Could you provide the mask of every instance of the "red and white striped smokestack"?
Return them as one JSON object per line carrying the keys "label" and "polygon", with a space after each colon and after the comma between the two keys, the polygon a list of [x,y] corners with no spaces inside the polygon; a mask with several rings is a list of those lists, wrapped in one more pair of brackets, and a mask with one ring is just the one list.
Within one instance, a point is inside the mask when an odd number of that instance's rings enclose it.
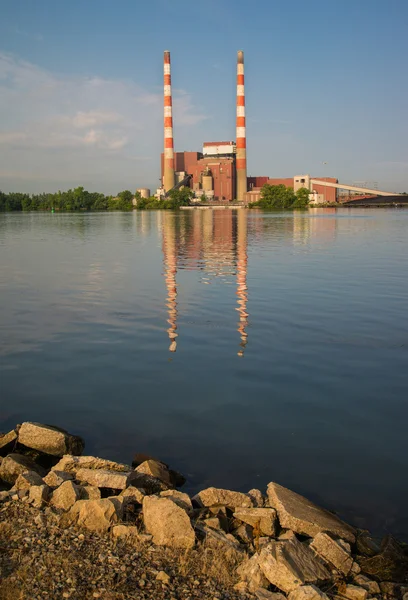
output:
{"label": "red and white striped smokestack", "polygon": [[175,186],[174,150],[173,131],[172,106],[171,77],[170,51],[165,51],[164,54],[164,168],[163,187],[166,192]]}
{"label": "red and white striped smokestack", "polygon": [[238,201],[244,201],[244,195],[247,191],[247,176],[246,153],[246,130],[245,107],[244,67],[244,56],[243,51],[238,51],[237,58],[237,104],[236,127],[236,197]]}

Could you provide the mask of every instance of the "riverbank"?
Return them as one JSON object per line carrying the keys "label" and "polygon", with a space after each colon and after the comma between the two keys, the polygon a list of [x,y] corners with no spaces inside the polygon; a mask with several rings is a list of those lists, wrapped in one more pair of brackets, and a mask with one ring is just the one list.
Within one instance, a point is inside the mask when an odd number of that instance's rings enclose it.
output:
{"label": "riverbank", "polygon": [[61,429],[34,423],[26,422],[0,437],[0,599],[70,598],[75,599],[99,598],[114,600],[139,598],[208,599],[257,598],[261,600],[327,600],[331,598],[358,600],[373,598],[408,600],[408,547],[389,536],[381,540],[342,521],[339,517],[275,482],[268,484],[266,492],[254,489],[244,493],[209,487],[191,498],[179,490],[186,481],[182,475],[157,459],[141,454],[135,455],[131,466],[83,454],[85,445],[82,439]]}

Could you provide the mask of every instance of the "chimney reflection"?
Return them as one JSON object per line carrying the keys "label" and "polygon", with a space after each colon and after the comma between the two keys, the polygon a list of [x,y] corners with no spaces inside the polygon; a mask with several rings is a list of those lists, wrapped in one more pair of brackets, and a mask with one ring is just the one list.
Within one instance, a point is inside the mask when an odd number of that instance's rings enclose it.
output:
{"label": "chimney reflection", "polygon": [[176,280],[177,266],[177,250],[175,224],[175,216],[167,213],[163,215],[163,245],[164,267],[164,273],[167,292],[167,299],[168,317],[167,321],[169,325],[167,331],[170,341],[169,352],[176,352],[177,346],[177,318],[178,314],[177,305],[177,284]]}
{"label": "chimney reflection", "polygon": [[179,259],[184,269],[202,271],[207,275],[201,280],[204,284],[216,281],[220,284],[228,284],[233,282],[232,278],[235,277],[237,301],[236,310],[239,316],[237,328],[240,338],[238,356],[243,357],[248,340],[248,318],[247,305],[248,301],[247,268],[248,261],[247,250],[247,213],[246,209],[227,210],[197,210],[183,211],[176,215],[163,210],[162,221],[164,274],[167,293],[166,304],[168,312],[168,334],[170,342],[169,352],[177,352],[177,324],[178,312],[176,275]]}
{"label": "chimney reflection", "polygon": [[241,337],[240,348],[238,352],[238,356],[244,357],[244,352],[248,339],[248,335],[246,329],[248,322],[247,301],[248,301],[247,272],[247,213],[245,209],[239,209],[237,217],[237,286],[238,306],[236,309],[239,313],[238,331]]}

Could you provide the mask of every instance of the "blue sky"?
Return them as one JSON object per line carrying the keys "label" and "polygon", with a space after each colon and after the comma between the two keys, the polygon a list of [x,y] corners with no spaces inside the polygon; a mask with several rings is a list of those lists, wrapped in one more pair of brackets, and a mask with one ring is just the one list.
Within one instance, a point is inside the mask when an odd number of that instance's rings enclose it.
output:
{"label": "blue sky", "polygon": [[287,177],[301,173],[334,176],[345,182],[365,181],[390,191],[408,191],[408,150],[406,29],[408,21],[407,0],[207,0],[203,2],[179,0],[59,1],[3,0],[0,27],[0,190],[49,191],[80,185],[107,193],[144,186],[157,188],[162,144],[162,51],[171,50],[174,103],[174,133],[176,150],[200,150],[204,141],[235,139],[235,92],[236,50],[245,51],[247,118],[248,174]]}

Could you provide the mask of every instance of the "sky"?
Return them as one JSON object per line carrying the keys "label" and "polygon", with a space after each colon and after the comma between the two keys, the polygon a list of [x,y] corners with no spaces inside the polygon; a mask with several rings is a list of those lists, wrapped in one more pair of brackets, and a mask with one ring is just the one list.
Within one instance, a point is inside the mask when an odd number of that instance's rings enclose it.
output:
{"label": "sky", "polygon": [[163,50],[171,50],[175,151],[201,150],[203,141],[235,140],[236,51],[242,49],[245,54],[248,176],[290,177],[299,174],[336,177],[343,183],[365,182],[385,191],[408,192],[408,124],[406,102],[408,93],[406,39],[408,0],[207,0],[203,2],[180,0],[86,0],[37,0],[2,0],[0,27],[0,190],[38,193],[79,186],[113,195],[121,190],[142,187],[158,188],[160,173],[160,155],[163,144]]}

